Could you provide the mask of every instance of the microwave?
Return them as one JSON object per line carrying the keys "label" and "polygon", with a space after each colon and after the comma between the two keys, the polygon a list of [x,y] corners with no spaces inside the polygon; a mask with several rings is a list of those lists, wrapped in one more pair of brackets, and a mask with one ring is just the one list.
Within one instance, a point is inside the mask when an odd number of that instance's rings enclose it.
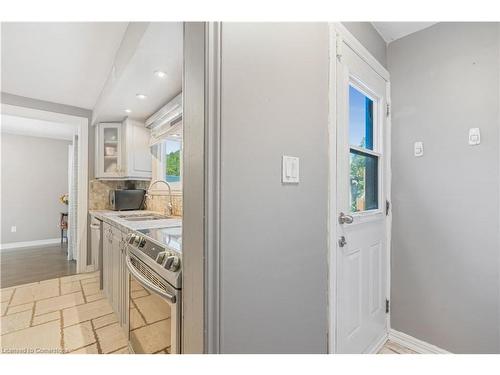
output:
{"label": "microwave", "polygon": [[144,205],[146,190],[142,189],[119,189],[110,191],[109,199],[109,203],[112,210],[118,211],[131,210],[141,210]]}

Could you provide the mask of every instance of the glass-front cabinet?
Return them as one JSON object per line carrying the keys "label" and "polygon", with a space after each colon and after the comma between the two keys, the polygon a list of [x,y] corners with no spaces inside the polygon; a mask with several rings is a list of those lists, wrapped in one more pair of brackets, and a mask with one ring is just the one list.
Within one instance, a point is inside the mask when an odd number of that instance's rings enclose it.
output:
{"label": "glass-front cabinet", "polygon": [[150,130],[145,127],[143,123],[133,120],[127,119],[121,123],[117,122],[100,123],[96,125],[96,156],[95,170],[96,178],[103,179],[133,179],[146,180],[151,179],[152,169],[152,161],[149,143],[150,135]]}
{"label": "glass-front cabinet", "polygon": [[101,178],[104,177],[117,178],[121,177],[122,171],[122,140],[121,131],[122,123],[101,123],[98,127],[99,134],[98,139],[102,141],[99,144],[99,152],[100,158],[98,166],[99,172],[96,171]]}

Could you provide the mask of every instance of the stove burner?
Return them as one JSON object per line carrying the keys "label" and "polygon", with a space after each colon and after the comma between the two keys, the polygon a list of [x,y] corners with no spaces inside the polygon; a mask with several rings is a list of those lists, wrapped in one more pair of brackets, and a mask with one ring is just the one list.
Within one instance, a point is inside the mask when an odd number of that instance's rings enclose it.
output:
{"label": "stove burner", "polygon": [[150,239],[159,245],[165,246],[174,251],[181,253],[182,251],[182,227],[179,226],[175,227],[170,227],[147,229],[142,229],[137,231],[143,234],[149,239]]}

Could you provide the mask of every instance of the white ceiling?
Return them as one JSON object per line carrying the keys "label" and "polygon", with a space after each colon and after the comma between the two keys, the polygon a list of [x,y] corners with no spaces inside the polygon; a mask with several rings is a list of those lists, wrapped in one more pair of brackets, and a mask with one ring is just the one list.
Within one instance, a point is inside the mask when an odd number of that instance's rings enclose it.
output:
{"label": "white ceiling", "polygon": [[[134,54],[123,72],[113,84],[111,91],[98,103],[98,110],[96,114],[96,120],[101,122],[106,121],[121,121],[126,116],[143,121],[182,91],[183,37],[183,24],[172,22],[151,22],[145,32]],[[158,70],[167,73],[166,78],[159,78],[153,73]],[[147,99],[139,99],[135,96],[139,93],[147,95]],[[125,113],[125,109],[131,110],[130,114]]]}
{"label": "white ceiling", "polygon": [[77,134],[78,130],[77,126],[72,124],[56,122],[11,115],[3,114],[1,116],[1,132],[4,133],[28,136],[67,140],[72,140],[74,134]]}
{"label": "white ceiling", "polygon": [[436,24],[436,22],[372,22],[372,24],[386,42],[389,43],[393,41],[401,38],[408,35],[424,29]]}
{"label": "white ceiling", "polygon": [[32,98],[80,107],[89,109],[93,108],[112,67],[116,52],[119,47],[128,24],[123,22],[88,22],[60,23],[56,22],[38,23],[3,23],[1,27],[1,59],[2,91]]}

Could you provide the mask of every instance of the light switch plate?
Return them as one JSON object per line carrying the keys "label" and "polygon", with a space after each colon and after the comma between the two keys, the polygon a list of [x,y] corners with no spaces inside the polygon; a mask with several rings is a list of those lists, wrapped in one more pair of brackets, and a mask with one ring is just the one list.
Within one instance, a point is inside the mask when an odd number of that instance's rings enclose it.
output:
{"label": "light switch plate", "polygon": [[300,180],[299,177],[299,157],[285,156],[285,154],[282,158],[282,183],[287,184],[298,184]]}
{"label": "light switch plate", "polygon": [[470,128],[469,131],[469,145],[479,145],[481,141],[480,136],[480,129],[478,128]]}
{"label": "light switch plate", "polygon": [[424,155],[424,148],[423,143],[424,142],[418,141],[414,143],[414,156],[416,157],[420,157]]}

